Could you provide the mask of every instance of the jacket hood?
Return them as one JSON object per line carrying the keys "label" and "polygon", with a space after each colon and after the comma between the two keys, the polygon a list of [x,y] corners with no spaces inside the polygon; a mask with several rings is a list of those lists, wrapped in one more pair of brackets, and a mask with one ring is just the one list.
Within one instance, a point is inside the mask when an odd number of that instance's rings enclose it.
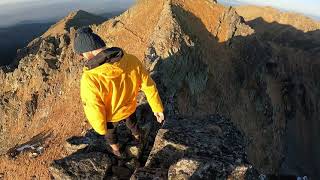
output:
{"label": "jacket hood", "polygon": [[93,58],[86,62],[85,65],[84,71],[87,72],[97,74],[101,74],[106,76],[110,78],[115,77],[116,77],[122,74],[125,67],[125,63],[120,61],[123,61],[125,53],[121,48],[115,47],[111,47],[113,48],[109,48],[102,51]]}
{"label": "jacket hood", "polygon": [[95,68],[103,64],[108,63],[113,63],[118,61],[122,58],[124,53],[122,49],[117,47],[111,47],[113,48],[109,48],[102,51],[93,58],[85,63],[85,66],[90,70]]}

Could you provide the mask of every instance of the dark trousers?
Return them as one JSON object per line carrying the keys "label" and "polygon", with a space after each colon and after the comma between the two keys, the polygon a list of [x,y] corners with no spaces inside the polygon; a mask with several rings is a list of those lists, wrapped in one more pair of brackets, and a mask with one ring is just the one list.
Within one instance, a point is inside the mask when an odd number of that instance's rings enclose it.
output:
{"label": "dark trousers", "polygon": [[125,119],[115,123],[111,122],[107,122],[107,133],[105,136],[105,137],[109,144],[117,144],[118,142],[117,131],[117,127],[121,121],[124,121],[127,127],[131,132],[134,136],[139,135],[140,135],[140,130],[139,130],[137,121],[136,117],[136,113],[134,111],[134,113],[129,116],[129,117]]}

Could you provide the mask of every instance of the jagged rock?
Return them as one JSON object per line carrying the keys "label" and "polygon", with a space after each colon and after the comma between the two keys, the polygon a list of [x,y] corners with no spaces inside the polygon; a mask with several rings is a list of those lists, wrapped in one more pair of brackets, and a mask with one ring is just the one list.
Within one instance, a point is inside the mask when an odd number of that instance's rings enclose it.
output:
{"label": "jagged rock", "polygon": [[46,41],[47,40],[43,41],[42,42],[40,45],[41,53],[42,51],[42,56],[44,56],[48,54],[53,55],[57,54],[56,53],[55,43],[54,45],[54,43],[49,41],[50,40]]}
{"label": "jagged rock", "polygon": [[88,152],[96,151],[101,152],[107,152],[107,147],[108,145],[104,137],[98,134],[92,129],[89,129],[84,136],[75,136],[68,138],[64,144],[64,147],[69,153],[70,154],[74,152],[76,152],[80,150],[84,150],[84,149]]}
{"label": "jagged rock", "polygon": [[35,113],[38,105],[38,94],[36,93],[34,94],[32,94],[31,99],[31,100],[26,102],[26,107],[27,115],[30,119]]}
{"label": "jagged rock", "polygon": [[55,179],[103,179],[105,176],[108,169],[112,167],[112,163],[108,155],[104,153],[98,152],[91,152],[89,153],[77,153],[63,159],[57,160],[56,160],[51,164],[49,168],[50,172]]}
{"label": "jagged rock", "polygon": [[[64,146],[68,153],[68,156],[63,159],[58,161],[71,161],[68,159],[72,159],[72,162],[82,162],[83,157],[81,156],[88,154],[93,154],[94,156],[87,159],[95,159],[95,153],[107,153],[111,157],[110,164],[112,164],[112,175],[107,174],[109,175],[105,178],[109,179],[113,177],[117,177],[121,179],[128,179],[136,168],[140,166],[140,162],[137,157],[142,153],[137,145],[132,145],[132,143],[127,143],[127,141],[120,141],[122,147],[123,146],[127,153],[132,158],[125,158],[119,159],[115,158],[111,151],[109,146],[103,136],[101,136],[96,133],[91,129],[83,136],[75,136],[67,139]],[[118,131],[119,131],[118,138],[121,139],[133,140],[131,134],[124,124],[120,123]],[[65,173],[65,171],[69,172],[69,169],[74,169],[73,163],[65,163],[59,166],[59,175],[61,172]],[[94,173],[94,171],[86,172],[86,176],[89,176],[90,173]],[[50,173],[56,173],[57,170],[53,171],[51,167],[50,169]],[[57,161],[54,161],[52,167],[56,167]],[[148,147],[144,153],[147,154],[150,152]]]}
{"label": "jagged rock", "polygon": [[[165,124],[158,132],[154,145],[146,164],[146,168],[160,168],[168,172],[167,178],[172,179],[188,179],[192,178],[205,179],[226,178],[239,166],[248,166],[247,164],[243,164],[239,162],[246,162],[245,142],[243,136],[228,119],[218,116],[213,115],[199,119],[169,119]],[[212,127],[219,130],[212,134]],[[139,176],[135,173],[133,176],[137,177],[139,180]],[[250,179],[258,178],[255,176]]]}
{"label": "jagged rock", "polygon": [[63,34],[62,37],[61,35],[59,40],[60,40],[59,48],[62,48],[68,46],[70,43],[70,39],[68,35],[67,34]]}
{"label": "jagged rock", "polygon": [[134,158],[138,158],[140,154],[140,150],[138,146],[134,145],[130,145],[126,147],[126,151],[129,156]]}
{"label": "jagged rock", "polygon": [[242,165],[241,166],[237,166],[232,172],[228,179],[241,179],[245,180],[254,179],[258,179],[263,180],[267,178],[263,178],[263,175],[259,175],[259,174],[256,169],[255,170],[252,166],[248,166]]}
{"label": "jagged rock", "polygon": [[68,139],[67,139],[65,143],[64,142],[64,147],[67,151],[70,154],[74,153],[82,149],[86,148],[89,144],[89,143],[86,138],[82,137],[72,137]]}
{"label": "jagged rock", "polygon": [[[50,68],[55,70],[59,69],[60,64],[57,58],[58,57],[54,57],[51,59],[47,59],[49,57],[44,57],[47,58],[45,60],[47,63],[49,67]],[[49,58],[51,58],[50,56]]]}
{"label": "jagged rock", "polygon": [[190,179],[194,173],[198,170],[200,164],[198,163],[200,162],[190,159],[191,160],[185,159],[181,159],[176,163],[170,166],[169,170],[168,171],[168,179],[172,180],[177,179],[181,180],[184,179]]}

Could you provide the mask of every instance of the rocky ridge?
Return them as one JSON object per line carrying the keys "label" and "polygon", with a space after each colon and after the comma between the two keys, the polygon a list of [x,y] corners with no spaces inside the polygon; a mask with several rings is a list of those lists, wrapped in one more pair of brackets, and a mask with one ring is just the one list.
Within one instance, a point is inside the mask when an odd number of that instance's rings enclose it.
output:
{"label": "rocky ridge", "polygon": [[[308,149],[313,152],[301,153],[307,155],[300,161],[302,169],[290,169],[289,174],[306,174],[316,177],[318,160],[317,149],[311,147],[319,136],[314,127],[318,127],[317,116],[319,109],[319,86],[316,82],[319,76],[319,51],[317,38],[310,44],[300,40],[318,33],[318,28],[311,32],[306,32],[289,25],[269,22],[259,19],[266,27],[278,27],[289,30],[295,34],[288,39],[283,36],[274,39],[260,31],[259,27],[240,17],[234,9],[204,0],[199,1],[183,0],[157,0],[151,1],[143,0],[119,16],[100,24],[91,26],[95,32],[102,36],[109,46],[118,46],[142,60],[151,72],[157,84],[166,108],[166,114],[175,126],[171,125],[166,129],[160,129],[146,166],[135,173],[144,172],[151,173],[160,168],[165,173],[165,177],[198,176],[204,167],[221,169],[236,164],[238,158],[236,154],[248,154],[240,160],[247,163],[237,169],[250,169],[250,163],[263,174],[280,173],[284,160],[290,156],[287,151],[288,147],[298,149],[300,153]],[[61,34],[53,33],[35,40],[17,54],[18,67],[3,67],[0,71],[0,77],[4,84],[0,92],[1,138],[1,153],[5,152],[16,144],[22,143],[43,130],[53,130],[53,137],[42,155],[36,158],[38,162],[49,161],[70,155],[67,149],[61,145],[67,139],[76,135],[84,135],[89,126],[85,120],[78,94],[82,64],[80,58],[75,56],[70,45],[74,33],[72,29]],[[229,125],[216,124],[220,119],[229,119],[243,135],[243,140],[235,142],[242,147],[241,151],[233,150],[235,155],[227,161],[223,159],[218,160],[209,154],[210,161],[192,152],[195,157],[188,172],[181,175],[178,170],[191,160],[187,158],[169,165],[160,161],[159,167],[151,164],[152,155],[156,154],[160,147],[164,147],[170,144],[176,147],[174,139],[166,139],[165,134],[180,134],[193,126],[199,129],[206,129],[204,122],[217,126],[222,129],[229,127]],[[48,167],[50,163],[39,165],[33,161],[27,160],[28,170],[22,168],[18,171],[17,166],[9,167],[10,160],[1,159],[0,164],[7,172],[4,177],[14,177],[13,172],[32,177],[37,169]],[[213,138],[211,144],[232,140],[222,135],[222,140]],[[229,169],[215,174],[224,177],[234,172]],[[210,122],[209,114],[219,114],[227,118],[215,118]],[[14,162],[25,163],[26,159],[22,154]],[[218,146],[226,157],[234,154]],[[39,171],[37,177],[49,177],[48,173]],[[204,149],[187,143],[185,146],[191,149]],[[304,145],[311,148],[296,146],[303,140],[308,140]],[[287,140],[293,133],[297,142]],[[196,124],[180,124],[188,119]],[[90,153],[82,156],[84,159],[92,157]],[[236,136],[240,136],[235,129],[231,128]],[[102,166],[97,169],[107,169],[110,167]],[[109,162],[108,154],[104,161]],[[178,151],[180,153],[190,156],[190,154]],[[190,135],[190,141],[194,140]]]}
{"label": "rocky ridge", "polygon": [[72,12],[67,16],[55,24],[50,27],[42,36],[43,37],[53,36],[62,35],[66,33],[67,32],[65,31],[70,32],[70,27],[77,28],[84,26],[88,26],[94,24],[99,24],[105,21],[105,19],[104,18],[87,12],[82,10],[79,10]]}

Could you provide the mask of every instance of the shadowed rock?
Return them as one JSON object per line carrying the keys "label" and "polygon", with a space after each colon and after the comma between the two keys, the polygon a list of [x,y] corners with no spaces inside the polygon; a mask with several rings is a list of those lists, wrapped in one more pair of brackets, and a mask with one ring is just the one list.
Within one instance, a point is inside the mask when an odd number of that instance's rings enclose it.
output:
{"label": "shadowed rock", "polygon": [[[148,172],[148,168],[156,169],[155,168],[161,169],[166,172],[168,179],[213,179],[220,178],[224,179],[232,176],[241,179],[257,179],[259,175],[246,160],[245,143],[243,136],[229,120],[220,116],[212,115],[212,116],[200,118],[168,119],[164,126],[159,130],[152,150],[150,154],[145,167],[145,171]],[[144,177],[143,170],[139,169],[132,177],[138,179]],[[243,173],[236,173],[240,169],[237,167],[242,167]],[[154,178],[159,175],[154,174]],[[153,176],[149,174],[148,176]]]}
{"label": "shadowed rock", "polygon": [[53,134],[53,132],[51,131],[44,131],[34,136],[28,141],[22,144],[16,145],[8,150],[6,153],[6,155],[10,158],[16,158],[20,153],[29,152],[39,153],[39,154],[43,152],[43,146],[48,146],[44,144],[46,143],[46,142]]}
{"label": "shadowed rock", "polygon": [[52,175],[55,179],[75,179],[73,180],[82,179],[102,179],[105,177],[107,170],[111,167],[112,163],[112,162],[108,155],[104,153],[98,152],[91,152],[89,153],[78,153],[63,159],[57,160],[54,161],[49,168],[50,171]]}

